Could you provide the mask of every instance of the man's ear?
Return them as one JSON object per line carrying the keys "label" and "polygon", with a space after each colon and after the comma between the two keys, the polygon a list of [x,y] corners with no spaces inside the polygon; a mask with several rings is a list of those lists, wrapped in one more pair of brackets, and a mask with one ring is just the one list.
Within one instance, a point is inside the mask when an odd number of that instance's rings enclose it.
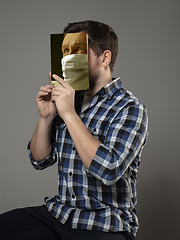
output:
{"label": "man's ear", "polygon": [[105,50],[102,56],[102,67],[106,68],[107,67],[108,67],[111,61],[111,51],[109,50]]}

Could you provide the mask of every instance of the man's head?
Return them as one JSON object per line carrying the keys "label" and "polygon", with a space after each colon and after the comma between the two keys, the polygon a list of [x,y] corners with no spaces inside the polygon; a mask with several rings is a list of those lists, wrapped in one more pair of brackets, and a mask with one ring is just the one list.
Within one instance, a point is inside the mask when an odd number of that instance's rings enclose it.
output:
{"label": "man's head", "polygon": [[109,50],[111,53],[111,61],[109,65],[110,71],[113,71],[113,67],[115,63],[116,58],[118,51],[118,40],[116,35],[111,27],[103,23],[98,22],[96,21],[88,20],[86,21],[71,23],[70,22],[66,28],[65,26],[64,33],[71,33],[86,32],[88,35],[88,44],[89,46],[94,52],[97,57],[98,57],[105,52],[103,51]]}

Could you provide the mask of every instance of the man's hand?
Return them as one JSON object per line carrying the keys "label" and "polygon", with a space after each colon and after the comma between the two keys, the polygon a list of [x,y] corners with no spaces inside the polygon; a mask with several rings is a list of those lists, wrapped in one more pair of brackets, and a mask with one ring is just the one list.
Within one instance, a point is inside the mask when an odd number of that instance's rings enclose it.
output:
{"label": "man's hand", "polygon": [[51,82],[51,75],[49,72],[49,85],[43,86],[40,89],[37,95],[36,99],[37,107],[39,111],[41,117],[44,118],[53,118],[56,112],[56,108],[54,103],[51,100],[51,94],[54,87],[50,84]]}
{"label": "man's hand", "polygon": [[53,75],[53,78],[62,85],[60,86],[56,86],[52,89],[51,98],[52,103],[55,103],[56,108],[60,117],[65,121],[65,119],[74,114],[75,114],[74,101],[75,94],[75,90],[65,81],[63,79],[56,75]]}

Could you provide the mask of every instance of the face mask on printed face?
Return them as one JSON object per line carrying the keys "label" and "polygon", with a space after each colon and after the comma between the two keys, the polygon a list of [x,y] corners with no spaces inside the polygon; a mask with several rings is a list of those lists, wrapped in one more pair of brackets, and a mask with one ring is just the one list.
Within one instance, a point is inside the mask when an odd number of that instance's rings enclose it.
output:
{"label": "face mask on printed face", "polygon": [[87,90],[89,87],[89,82],[88,63],[88,59],[87,54],[70,54],[61,59],[61,62],[64,80],[68,82],[74,90]]}

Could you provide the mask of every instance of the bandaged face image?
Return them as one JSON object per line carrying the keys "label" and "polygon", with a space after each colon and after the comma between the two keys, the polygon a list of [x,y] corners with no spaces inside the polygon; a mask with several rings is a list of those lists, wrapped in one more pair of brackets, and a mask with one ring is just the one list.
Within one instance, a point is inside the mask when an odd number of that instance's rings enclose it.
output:
{"label": "bandaged face image", "polygon": [[87,54],[87,36],[85,32],[81,32],[77,33],[69,33],[65,34],[64,39],[62,45],[62,49],[63,57],[64,57],[71,54]]}
{"label": "bandaged face image", "polygon": [[[88,38],[86,33],[84,32],[81,32],[77,33],[70,33],[64,34],[64,36],[61,47],[62,57],[59,64],[61,65],[62,69],[62,76],[64,79],[66,81],[72,86],[74,90],[87,90],[89,87],[89,82],[88,61],[88,57],[87,53],[88,49]],[[52,84],[56,85],[57,83],[52,82]],[[52,47],[52,42],[51,44],[51,49]],[[54,72],[53,72],[53,73],[58,74]]]}

